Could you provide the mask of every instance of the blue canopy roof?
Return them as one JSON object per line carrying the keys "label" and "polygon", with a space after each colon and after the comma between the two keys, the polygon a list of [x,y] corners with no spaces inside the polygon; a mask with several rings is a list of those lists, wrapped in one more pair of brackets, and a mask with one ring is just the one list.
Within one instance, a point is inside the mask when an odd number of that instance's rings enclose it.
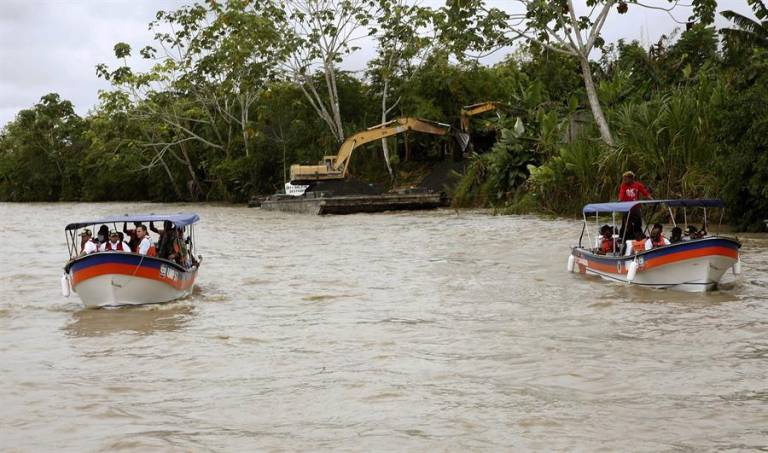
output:
{"label": "blue canopy roof", "polygon": [[671,207],[694,207],[717,208],[722,208],[724,205],[722,201],[715,199],[670,199],[666,200],[645,200],[629,202],[616,202],[588,204],[583,207],[583,213],[586,214],[620,212],[627,212],[637,205],[655,205],[662,204]]}
{"label": "blue canopy roof", "polygon": [[131,215],[125,214],[105,217],[93,220],[82,221],[68,224],[64,230],[72,230],[98,224],[115,224],[127,222],[141,222],[145,223],[152,222],[162,222],[167,220],[173,222],[176,227],[184,227],[195,223],[199,221],[199,216],[194,213],[179,213],[175,214],[139,214]]}

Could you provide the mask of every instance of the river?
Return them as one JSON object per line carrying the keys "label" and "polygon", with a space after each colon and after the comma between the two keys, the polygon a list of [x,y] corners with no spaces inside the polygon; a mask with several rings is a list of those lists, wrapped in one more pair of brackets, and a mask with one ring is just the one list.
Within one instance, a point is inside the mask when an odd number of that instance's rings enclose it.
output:
{"label": "river", "polygon": [[[4,247],[0,279],[0,451],[251,451],[255,450],[434,451],[660,451],[689,451],[768,448],[768,236],[744,236],[742,277],[728,275],[723,290],[703,295],[629,287],[565,273],[569,246],[578,240],[580,222],[524,216],[492,216],[482,212],[442,211],[330,217],[295,216],[233,206],[132,204],[0,204]],[[197,246],[204,259],[194,295],[178,303],[129,309],[84,310],[75,294],[69,300],[60,296],[59,277],[67,256],[63,227],[67,222],[116,213],[191,211],[200,213]]]}

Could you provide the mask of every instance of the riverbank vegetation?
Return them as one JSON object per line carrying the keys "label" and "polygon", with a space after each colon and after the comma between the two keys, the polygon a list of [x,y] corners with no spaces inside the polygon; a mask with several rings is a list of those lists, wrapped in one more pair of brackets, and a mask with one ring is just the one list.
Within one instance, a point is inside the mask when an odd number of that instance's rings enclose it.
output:
{"label": "riverbank vegetation", "polygon": [[[283,2],[233,0],[201,3],[158,13],[150,28],[155,34],[153,42],[140,50],[116,43],[114,61],[96,65],[97,75],[111,82],[112,89],[100,93],[100,102],[85,116],[76,115],[73,104],[54,93],[47,94],[3,127],[0,137],[0,199],[10,201],[102,200],[237,201],[280,190],[290,163],[310,163],[334,152],[346,135],[399,116],[417,116],[458,126],[461,106],[494,99],[508,107],[471,121],[476,143],[454,192],[455,206],[491,206],[503,212],[541,212],[574,216],[585,202],[614,199],[620,173],[632,169],[657,197],[719,197],[727,202],[731,222],[742,229],[758,229],[768,213],[768,10],[760,0],[748,0],[753,18],[726,11],[729,27],[718,29],[712,26],[717,4],[711,0],[696,1],[690,21],[646,46],[634,41],[603,42],[600,32],[607,22],[643,4],[611,0],[593,1],[593,16],[577,16],[570,1],[520,2],[527,14],[521,16],[487,7],[480,0],[448,1],[444,7],[431,9],[400,0],[290,0]],[[391,185],[408,180],[413,171],[449,157],[454,144],[451,138],[411,136],[364,147],[356,152],[350,171],[356,178]],[[345,70],[360,44],[377,46],[364,71]],[[475,56],[493,52],[507,52],[507,56],[491,66]]]}

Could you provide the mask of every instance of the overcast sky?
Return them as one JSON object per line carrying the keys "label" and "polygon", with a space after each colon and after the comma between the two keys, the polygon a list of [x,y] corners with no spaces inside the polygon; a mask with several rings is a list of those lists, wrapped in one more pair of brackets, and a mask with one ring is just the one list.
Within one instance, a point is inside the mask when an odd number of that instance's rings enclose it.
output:
{"label": "overcast sky", "polygon": [[[159,9],[173,9],[192,0],[0,0],[0,127],[13,119],[19,110],[31,106],[47,93],[55,92],[74,103],[79,114],[86,114],[97,102],[98,90],[108,89],[108,84],[96,77],[94,65],[104,62],[114,67],[112,48],[116,42],[128,42],[135,50],[151,43],[151,34],[146,27]],[[679,26],[666,13],[630,7],[630,13],[624,16],[614,15],[606,25],[603,35],[609,43],[621,38],[639,40],[645,44],[657,41],[662,34],[669,33]],[[372,43],[368,43],[344,65],[349,69],[360,69],[375,51]],[[732,9],[745,13],[750,13],[745,0],[720,0],[721,9]],[[691,13],[681,8],[675,15],[680,20],[687,18]],[[444,0],[424,0],[423,5],[442,5]],[[510,4],[512,0],[489,0],[496,5]],[[726,23],[720,18],[718,27]],[[585,0],[575,0],[583,5]]]}

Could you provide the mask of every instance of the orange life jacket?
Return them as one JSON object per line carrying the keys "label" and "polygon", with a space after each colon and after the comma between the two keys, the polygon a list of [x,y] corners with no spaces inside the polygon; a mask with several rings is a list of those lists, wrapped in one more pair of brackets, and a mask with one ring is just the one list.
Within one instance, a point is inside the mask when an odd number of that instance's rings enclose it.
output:
{"label": "orange life jacket", "polygon": [[614,242],[612,238],[603,238],[601,242],[601,250],[605,253],[609,253],[614,251]]}
{"label": "orange life jacket", "polygon": [[120,251],[124,251],[123,245],[123,241],[118,241],[117,245],[114,249],[111,242],[107,241],[105,247],[105,251],[116,251],[114,250]]}

